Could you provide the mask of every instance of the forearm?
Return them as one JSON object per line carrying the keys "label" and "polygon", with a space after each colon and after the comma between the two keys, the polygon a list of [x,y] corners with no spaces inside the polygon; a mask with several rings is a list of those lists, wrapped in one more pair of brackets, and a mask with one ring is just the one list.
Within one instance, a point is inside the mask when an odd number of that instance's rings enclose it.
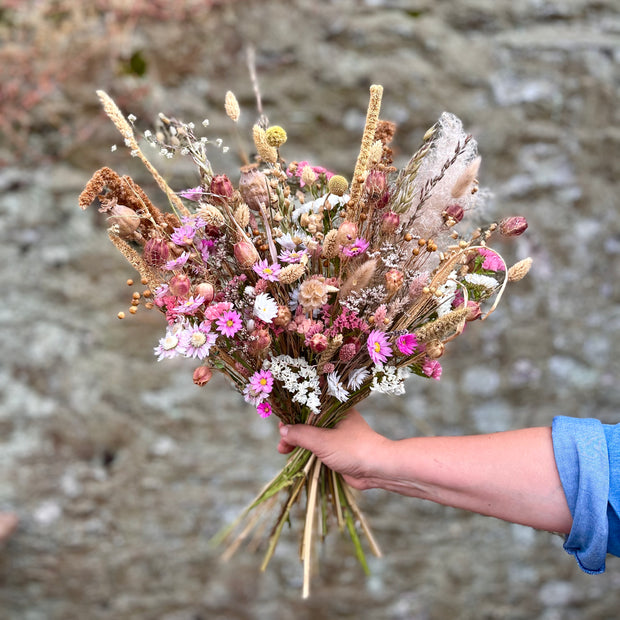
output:
{"label": "forearm", "polygon": [[396,492],[546,530],[569,533],[572,521],[555,463],[550,428],[542,427],[477,436],[413,438],[387,443],[374,455],[373,485]]}

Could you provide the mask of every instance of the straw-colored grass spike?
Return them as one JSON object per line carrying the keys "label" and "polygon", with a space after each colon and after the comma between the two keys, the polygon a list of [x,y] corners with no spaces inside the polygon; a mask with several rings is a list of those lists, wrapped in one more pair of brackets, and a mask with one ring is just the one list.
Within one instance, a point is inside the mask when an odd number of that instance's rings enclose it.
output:
{"label": "straw-colored grass spike", "polygon": [[355,167],[352,181],[350,195],[353,205],[357,204],[361,196],[364,182],[364,175],[367,169],[371,149],[374,142],[374,138],[380,110],[383,91],[382,85],[372,85],[370,88],[370,98],[367,111],[366,121],[359,154]]}
{"label": "straw-colored grass spike", "polygon": [[508,269],[508,282],[514,282],[519,281],[525,277],[529,271],[532,265],[532,258],[528,257],[516,263]]}
{"label": "straw-colored grass spike", "polygon": [[136,140],[133,129],[111,97],[104,90],[98,90],[96,92],[103,106],[105,112],[115,125],[121,134],[125,139],[127,145],[143,163],[160,188],[166,195],[173,207],[182,215],[189,216],[190,213],[181,200],[173,191],[155,168],[148,160],[140,148]]}

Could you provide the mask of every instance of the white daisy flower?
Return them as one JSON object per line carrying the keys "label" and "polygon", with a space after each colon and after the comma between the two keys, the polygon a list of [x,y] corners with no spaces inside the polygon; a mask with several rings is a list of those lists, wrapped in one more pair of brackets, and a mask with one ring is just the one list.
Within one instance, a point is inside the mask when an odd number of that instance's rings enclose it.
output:
{"label": "white daisy flower", "polygon": [[349,392],[346,390],[341,382],[341,378],[337,372],[333,371],[326,375],[327,381],[327,393],[332,396],[336,398],[339,402],[345,402],[349,396]]}
{"label": "white daisy flower", "polygon": [[262,293],[257,295],[254,304],[254,314],[260,319],[267,323],[271,323],[278,313],[278,306],[275,300],[267,293]]}
{"label": "white daisy flower", "polygon": [[354,370],[350,373],[347,385],[349,389],[355,391],[360,388],[366,379],[370,376],[370,372],[365,368],[359,368]]}

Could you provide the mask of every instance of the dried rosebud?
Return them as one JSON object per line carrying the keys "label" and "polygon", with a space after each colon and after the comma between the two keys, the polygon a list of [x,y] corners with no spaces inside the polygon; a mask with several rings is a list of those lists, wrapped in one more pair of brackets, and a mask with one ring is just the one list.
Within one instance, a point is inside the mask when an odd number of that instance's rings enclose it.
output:
{"label": "dried rosebud", "polygon": [[479,302],[474,301],[470,300],[467,303],[468,314],[466,316],[466,321],[473,321],[481,317],[482,314]]}
{"label": "dried rosebud", "polygon": [[320,333],[315,333],[310,339],[306,341],[310,349],[316,353],[320,353],[324,351],[327,347],[328,343],[328,339],[324,334]]}
{"label": "dried rosebud", "polygon": [[499,224],[499,230],[502,235],[507,236],[519,236],[528,228],[528,224],[526,218],[522,216],[513,216],[502,220]]}
{"label": "dried rosebud", "polygon": [[220,174],[213,177],[211,181],[209,191],[212,196],[213,201],[221,204],[222,202],[227,201],[233,196],[233,192],[234,190],[231,182],[225,174]]}
{"label": "dried rosebud", "polygon": [[198,296],[204,297],[206,303],[210,303],[214,298],[215,294],[215,290],[213,284],[209,282],[205,282],[198,284],[195,288],[195,295]]}
{"label": "dried rosebud", "polygon": [[209,367],[205,366],[199,366],[194,370],[193,375],[193,381],[196,385],[200,386],[204,386],[209,382],[213,375],[212,371]]}
{"label": "dried rosebud", "polygon": [[236,259],[241,266],[246,268],[251,266],[259,260],[259,255],[255,247],[251,242],[245,241],[240,241],[233,246],[234,255]]}
{"label": "dried rosebud", "polygon": [[286,327],[290,322],[292,318],[292,314],[288,307],[283,305],[278,305],[278,313],[272,322],[275,326],[282,327]]}
{"label": "dried rosebud", "polygon": [[462,220],[464,215],[464,211],[463,207],[456,203],[448,206],[445,210],[443,215],[446,220],[450,218],[457,223]]}
{"label": "dried rosebud", "polygon": [[425,353],[428,357],[432,359],[438,359],[443,355],[444,351],[444,344],[439,340],[432,340],[426,343]]}
{"label": "dried rosebud", "polygon": [[168,284],[170,293],[175,296],[184,298],[188,296],[191,288],[191,283],[189,277],[185,274],[177,274],[170,280]]}
{"label": "dried rosebud", "polygon": [[364,187],[367,195],[373,201],[382,197],[386,189],[387,182],[386,175],[384,172],[377,170],[371,170],[366,178]]}
{"label": "dried rosebud", "polygon": [[385,275],[386,287],[389,293],[393,293],[402,287],[404,280],[404,276],[403,272],[397,269],[393,268],[387,271]]}
{"label": "dried rosebud", "polygon": [[399,215],[393,211],[389,211],[383,214],[382,219],[381,228],[383,233],[387,234],[391,234],[395,232],[399,225],[400,221]]}
{"label": "dried rosebud", "polygon": [[348,220],[344,220],[340,225],[338,229],[338,241],[340,245],[346,245],[356,238],[358,230],[357,225],[353,222]]}
{"label": "dried rosebud", "polygon": [[118,204],[115,204],[109,211],[108,223],[116,228],[117,235],[124,238],[130,237],[136,232],[140,225],[141,220],[139,215],[132,209],[126,206]]}
{"label": "dried rosebud", "polygon": [[170,250],[165,240],[161,238],[150,238],[146,243],[143,250],[143,257],[147,264],[156,267],[162,267],[168,260],[170,254]]}
{"label": "dried rosebud", "polygon": [[243,201],[247,204],[249,208],[255,211],[260,211],[260,205],[268,206],[270,198],[267,179],[264,174],[257,169],[255,165],[248,165],[241,168],[241,175],[239,183],[239,188]]}

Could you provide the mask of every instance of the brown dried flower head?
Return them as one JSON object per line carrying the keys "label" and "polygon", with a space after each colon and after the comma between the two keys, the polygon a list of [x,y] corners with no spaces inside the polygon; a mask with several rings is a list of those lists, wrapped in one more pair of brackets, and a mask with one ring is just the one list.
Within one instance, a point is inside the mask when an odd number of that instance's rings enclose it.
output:
{"label": "brown dried flower head", "polygon": [[241,174],[239,182],[239,191],[243,200],[249,208],[255,211],[260,211],[260,205],[267,206],[270,200],[267,177],[254,165],[249,165],[241,168]]}
{"label": "brown dried flower head", "polygon": [[508,281],[513,282],[518,281],[522,279],[526,276],[529,271],[531,267],[533,262],[531,257],[528,257],[516,263],[508,269],[507,278],[508,276]]}
{"label": "brown dried flower head", "polygon": [[225,98],[225,111],[228,117],[234,122],[238,122],[240,115],[240,109],[238,101],[236,97],[232,91],[227,91]]}

